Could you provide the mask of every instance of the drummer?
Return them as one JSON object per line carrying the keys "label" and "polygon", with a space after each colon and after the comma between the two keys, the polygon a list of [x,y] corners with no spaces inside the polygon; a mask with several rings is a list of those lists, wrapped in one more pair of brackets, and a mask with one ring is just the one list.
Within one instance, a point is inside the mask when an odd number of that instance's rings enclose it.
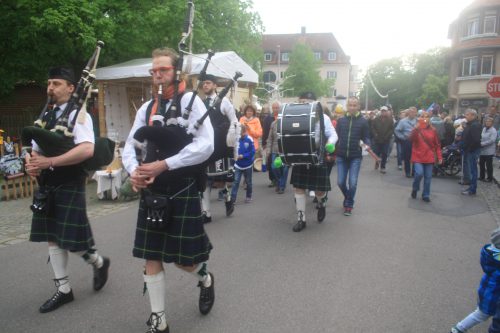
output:
{"label": "drummer", "polygon": [[[317,201],[316,206],[317,210],[317,219],[320,224],[326,216],[326,192],[331,190],[331,186],[328,172],[328,168],[326,164],[316,165],[308,164],[310,165],[294,165],[292,169],[291,179],[290,183],[294,186],[294,192],[297,215],[297,222],[293,227],[293,232],[299,232],[306,227],[306,218],[305,214],[306,198],[306,189],[314,191]],[[328,117],[324,115],[323,120],[325,129],[326,143],[333,146],[337,141],[337,134]],[[299,103],[310,103],[316,100],[315,94],[311,92],[307,92],[302,94],[299,98]],[[315,140],[317,146],[320,141],[320,129],[319,116],[316,117],[315,131],[316,135]],[[330,158],[328,155],[326,158]]]}
{"label": "drummer", "polygon": [[[227,177],[227,173],[231,167],[229,161],[235,155],[234,150],[234,146],[239,138],[239,131],[240,125],[236,116],[234,108],[228,98],[224,97],[219,105],[216,109],[217,113],[211,114],[210,118],[215,130],[217,126],[225,130],[229,127],[226,143],[230,144],[228,148],[227,157],[223,160],[216,161],[208,167],[208,176],[207,185],[202,197],[202,215],[203,223],[208,223],[212,221],[210,206],[210,195],[212,186],[223,189],[219,191],[219,201],[225,200],[226,216],[230,216],[234,210],[226,183]],[[207,74],[203,82],[202,89],[205,96],[204,103],[208,110],[211,107],[217,98],[216,90],[217,86],[217,78],[213,75]],[[211,170],[219,175],[214,175],[210,174]],[[219,170],[221,166],[226,170]],[[224,172],[218,172],[216,171],[226,171]]]}

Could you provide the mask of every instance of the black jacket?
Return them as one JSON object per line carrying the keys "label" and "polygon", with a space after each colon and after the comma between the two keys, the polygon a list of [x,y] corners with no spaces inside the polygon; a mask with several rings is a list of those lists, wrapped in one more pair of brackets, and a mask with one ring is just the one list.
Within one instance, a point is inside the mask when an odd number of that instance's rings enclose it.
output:
{"label": "black jacket", "polygon": [[478,120],[474,120],[466,125],[462,134],[463,146],[465,152],[471,152],[481,148],[482,127]]}
{"label": "black jacket", "polygon": [[337,156],[339,156],[348,159],[362,157],[362,151],[360,145],[360,140],[362,140],[365,144],[370,145],[369,135],[370,137],[368,121],[358,112],[355,116],[351,116],[348,114],[338,120],[336,130],[338,135],[337,152]]}

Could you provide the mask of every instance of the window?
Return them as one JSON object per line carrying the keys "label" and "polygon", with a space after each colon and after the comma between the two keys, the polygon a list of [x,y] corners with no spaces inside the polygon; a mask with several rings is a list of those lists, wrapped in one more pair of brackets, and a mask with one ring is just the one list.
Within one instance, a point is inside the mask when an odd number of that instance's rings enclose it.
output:
{"label": "window", "polygon": [[329,61],[333,61],[336,60],[336,52],[331,51],[329,52],[328,53],[328,59]]}
{"label": "window", "polygon": [[289,54],[288,52],[285,52],[281,53],[281,61],[285,61],[285,62],[289,61]]}
{"label": "window", "polygon": [[327,78],[337,78],[337,72],[335,71],[327,71]]}
{"label": "window", "polygon": [[272,54],[270,53],[265,53],[264,56],[265,59],[263,59],[267,62],[272,61]]}
{"label": "window", "polygon": [[468,20],[466,26],[465,36],[473,36],[479,34],[479,18],[477,17]]}
{"label": "window", "polygon": [[496,33],[496,16],[486,16],[484,20],[484,32],[482,33]]}
{"label": "window", "polygon": [[491,55],[484,55],[486,56],[482,56],[481,71],[481,75],[489,75],[493,74],[493,56]]}
{"label": "window", "polygon": [[276,80],[276,74],[272,71],[267,71],[263,73],[263,81],[266,82],[275,82]]}
{"label": "window", "polygon": [[473,57],[463,58],[462,76],[473,76],[478,75],[478,57],[477,56]]}
{"label": "window", "polygon": [[321,60],[321,52],[314,52],[314,58],[317,60]]}

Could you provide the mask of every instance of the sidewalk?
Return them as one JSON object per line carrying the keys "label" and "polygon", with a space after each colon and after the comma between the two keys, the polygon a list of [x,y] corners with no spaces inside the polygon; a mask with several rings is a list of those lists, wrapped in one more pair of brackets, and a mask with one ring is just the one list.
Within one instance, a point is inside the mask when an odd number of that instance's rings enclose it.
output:
{"label": "sidewalk", "polygon": [[[0,201],[0,248],[26,241],[29,237],[29,233],[31,226],[32,211],[29,208],[32,202],[32,198],[25,198],[21,199],[5,201]],[[99,200],[96,193],[97,185],[96,181],[89,181],[86,189],[87,201],[87,211],[90,221],[96,218],[120,211],[137,204],[137,200],[125,201],[121,199],[115,200]]]}

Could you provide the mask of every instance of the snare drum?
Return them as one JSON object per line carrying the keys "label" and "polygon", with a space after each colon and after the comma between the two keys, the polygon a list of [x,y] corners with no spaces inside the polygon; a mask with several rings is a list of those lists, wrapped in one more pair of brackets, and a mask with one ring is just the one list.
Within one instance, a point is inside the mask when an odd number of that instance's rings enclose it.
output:
{"label": "snare drum", "polygon": [[231,167],[231,162],[229,157],[225,157],[227,158],[220,159],[213,162],[208,165],[207,170],[207,176],[217,176],[226,175],[230,169]]}
{"label": "snare drum", "polygon": [[285,104],[281,112],[278,116],[278,125],[277,129],[278,139],[278,147],[280,155],[284,163],[288,165],[301,164],[311,164],[316,165],[320,163],[319,152],[317,148],[315,128],[316,123],[317,109],[321,110],[321,105],[317,102],[311,103],[300,103]]}

